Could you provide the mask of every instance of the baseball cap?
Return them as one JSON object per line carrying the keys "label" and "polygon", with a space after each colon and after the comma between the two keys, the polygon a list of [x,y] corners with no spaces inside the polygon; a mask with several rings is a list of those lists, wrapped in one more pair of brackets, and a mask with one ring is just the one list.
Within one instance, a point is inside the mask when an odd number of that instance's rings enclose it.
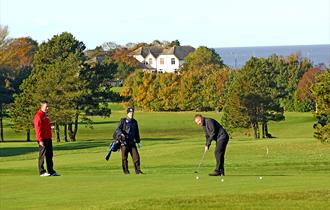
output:
{"label": "baseball cap", "polygon": [[127,109],[127,113],[132,112],[134,112],[134,108],[132,107],[128,107]]}

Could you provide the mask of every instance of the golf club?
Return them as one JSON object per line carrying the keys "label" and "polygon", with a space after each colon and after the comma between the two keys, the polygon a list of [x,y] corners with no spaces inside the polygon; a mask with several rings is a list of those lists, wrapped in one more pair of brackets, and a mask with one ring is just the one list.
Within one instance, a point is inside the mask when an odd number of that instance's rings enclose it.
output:
{"label": "golf club", "polygon": [[198,173],[200,167],[202,162],[203,162],[206,152],[205,150],[203,154],[203,155],[200,161],[199,162],[198,167],[197,165],[196,169],[194,173]]}

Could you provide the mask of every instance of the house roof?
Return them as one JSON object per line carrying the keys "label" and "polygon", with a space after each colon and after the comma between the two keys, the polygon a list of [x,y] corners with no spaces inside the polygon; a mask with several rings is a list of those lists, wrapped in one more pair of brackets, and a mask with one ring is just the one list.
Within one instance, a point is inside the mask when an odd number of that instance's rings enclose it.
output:
{"label": "house roof", "polygon": [[164,48],[158,47],[141,47],[137,49],[130,53],[130,55],[140,55],[145,58],[149,53],[153,55],[156,58],[162,53],[163,49]]}
{"label": "house roof", "polygon": [[149,53],[151,54],[156,58],[160,55],[175,55],[179,60],[183,60],[189,53],[194,51],[196,49],[190,46],[175,46],[170,48],[152,47],[141,47],[137,49],[130,53],[130,55],[141,55],[144,59]]}
{"label": "house roof", "polygon": [[170,54],[174,54],[179,60],[183,60],[189,53],[194,51],[196,49],[190,46],[175,46],[171,48],[170,53]]}

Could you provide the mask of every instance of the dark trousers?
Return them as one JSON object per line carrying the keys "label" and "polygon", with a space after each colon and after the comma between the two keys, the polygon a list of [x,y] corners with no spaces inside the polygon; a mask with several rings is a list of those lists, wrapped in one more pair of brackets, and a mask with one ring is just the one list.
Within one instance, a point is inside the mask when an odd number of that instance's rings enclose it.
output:
{"label": "dark trousers", "polygon": [[44,160],[46,157],[46,161],[47,169],[48,173],[51,174],[55,173],[54,169],[53,168],[53,162],[52,157],[53,159],[53,153],[52,140],[50,139],[45,139],[47,140],[43,140],[44,146],[43,148],[39,143],[39,156],[38,163],[39,173],[42,174],[46,172],[46,171],[44,168]]}
{"label": "dark trousers", "polygon": [[130,146],[122,145],[121,147],[122,161],[122,165],[123,171],[126,175],[127,174],[129,173],[128,166],[128,154],[129,152],[133,160],[135,171],[135,173],[140,173],[140,159],[138,151],[135,145],[134,146]]}
{"label": "dark trousers", "polygon": [[216,164],[215,171],[219,172],[223,174],[224,174],[224,167],[225,153],[228,141],[229,141],[229,139],[228,135],[224,134],[218,139],[216,143],[216,147],[214,153],[216,161]]}

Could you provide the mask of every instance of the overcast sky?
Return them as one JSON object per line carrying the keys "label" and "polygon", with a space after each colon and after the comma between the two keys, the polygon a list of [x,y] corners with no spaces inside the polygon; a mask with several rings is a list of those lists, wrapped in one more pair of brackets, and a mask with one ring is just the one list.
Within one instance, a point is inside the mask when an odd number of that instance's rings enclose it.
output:
{"label": "overcast sky", "polygon": [[122,45],[130,42],[150,42],[156,39],[169,41],[177,39],[184,45],[216,47],[270,46],[277,45],[293,45],[330,44],[330,0],[166,0],[162,1],[152,0],[14,0],[0,0],[0,24],[9,26],[10,37],[15,37],[29,36],[39,42],[46,41],[56,34],[66,31],[70,32],[79,40],[84,42],[89,50],[105,42],[112,41]]}

